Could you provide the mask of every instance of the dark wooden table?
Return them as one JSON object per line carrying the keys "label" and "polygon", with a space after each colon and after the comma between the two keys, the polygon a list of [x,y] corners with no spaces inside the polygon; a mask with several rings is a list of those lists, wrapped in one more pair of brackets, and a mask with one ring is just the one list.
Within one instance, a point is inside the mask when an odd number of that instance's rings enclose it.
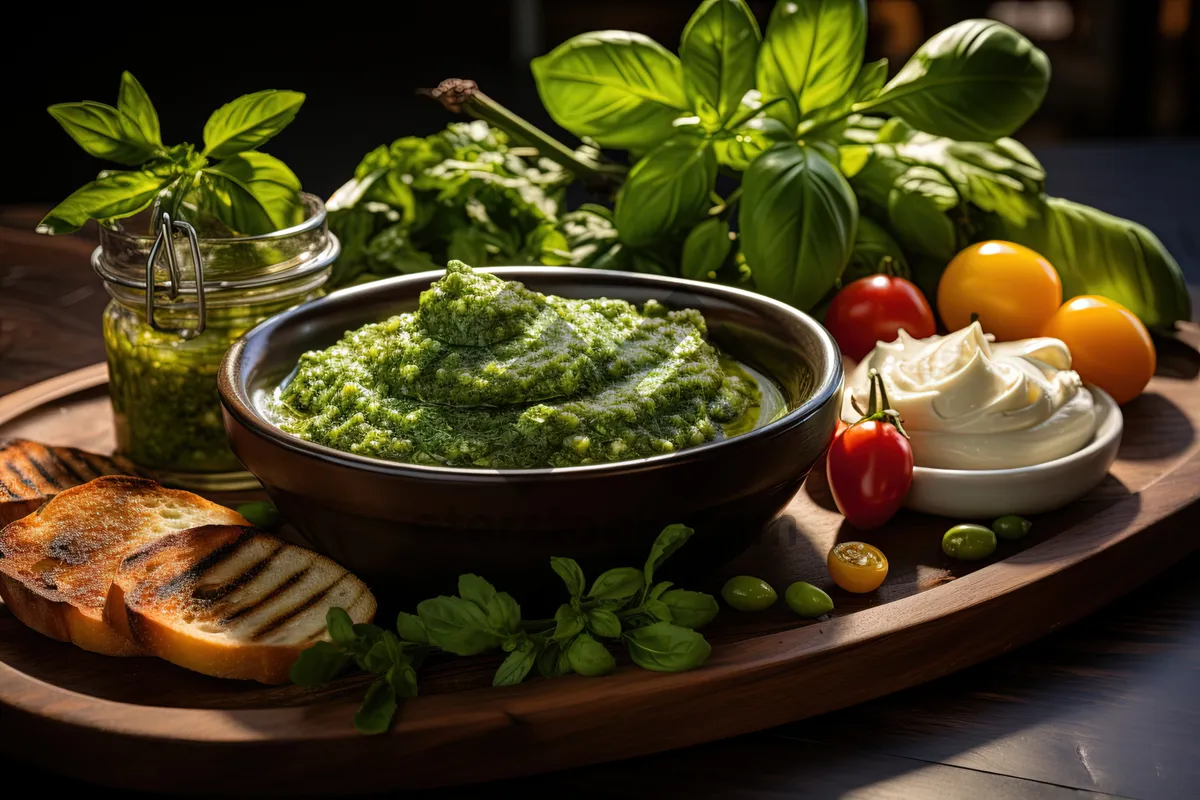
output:
{"label": "dark wooden table", "polygon": [[[511,796],[747,798],[815,797],[894,798],[1083,798],[1087,797],[1200,798],[1200,554],[1102,612],[1009,655],[932,683],[848,710],[756,734],[663,755],[436,794],[440,798]],[[102,359],[98,317],[107,297],[86,263],[92,239],[50,240],[30,233],[37,214],[28,209],[0,210],[0,394]],[[1163,147],[1100,147],[1039,151],[1051,173],[1053,191],[1150,222],[1186,266],[1190,283],[1200,283],[1197,241],[1189,225],[1199,218],[1191,192],[1200,180],[1200,144]],[[0,759],[0,776],[27,777],[68,792],[90,790]],[[821,692],[822,686],[796,685],[795,692]]]}

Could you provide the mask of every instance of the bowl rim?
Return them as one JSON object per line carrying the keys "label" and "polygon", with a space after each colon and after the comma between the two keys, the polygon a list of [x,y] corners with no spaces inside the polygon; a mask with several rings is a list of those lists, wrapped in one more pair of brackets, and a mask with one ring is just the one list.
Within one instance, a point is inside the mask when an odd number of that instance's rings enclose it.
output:
{"label": "bowl rim", "polygon": [[922,476],[929,478],[989,481],[1009,479],[1064,469],[1076,463],[1090,458],[1123,436],[1123,415],[1118,404],[1108,393],[1093,384],[1083,383],[1084,388],[1092,393],[1098,403],[1104,407],[1105,419],[1097,428],[1092,437],[1084,446],[1075,451],[1051,460],[1021,467],[971,470],[967,469],[925,467],[914,464],[913,477]]}
{"label": "bowl rim", "polygon": [[845,380],[841,354],[831,334],[811,316],[770,297],[734,287],[673,277],[582,268],[529,265],[486,267],[478,269],[501,276],[552,276],[568,281],[604,282],[610,277],[623,285],[661,286],[664,292],[675,289],[721,296],[737,301],[739,306],[768,306],[793,317],[814,331],[823,351],[825,367],[813,392],[800,405],[768,424],[739,435],[661,455],[598,464],[527,469],[501,469],[413,464],[354,454],[304,440],[286,432],[260,415],[241,378],[240,365],[250,342],[325,304],[344,302],[347,297],[363,296],[410,284],[426,285],[444,275],[445,269],[402,275],[335,291],[321,298],[295,307],[267,319],[240,337],[225,353],[218,371],[218,389],[223,411],[248,430],[296,453],[379,474],[408,477],[492,480],[528,478],[565,480],[609,473],[652,470],[711,457],[735,447],[743,447],[777,435],[805,421],[836,397]]}

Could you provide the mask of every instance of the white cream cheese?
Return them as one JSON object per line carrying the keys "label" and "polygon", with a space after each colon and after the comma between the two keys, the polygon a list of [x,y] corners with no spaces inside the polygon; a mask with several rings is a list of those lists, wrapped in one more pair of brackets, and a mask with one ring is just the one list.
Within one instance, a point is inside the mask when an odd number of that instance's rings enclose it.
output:
{"label": "white cream cheese", "polygon": [[977,322],[946,336],[914,339],[901,330],[897,342],[879,344],[857,367],[850,379],[842,417],[849,423],[858,420],[869,406],[869,370],[876,369],[881,374],[892,408],[898,411],[910,436],[916,466],[955,469],[1005,469],[1044,463],[1078,451],[1093,437],[1096,424],[1094,398],[1071,368],[1071,354],[1064,343],[1054,338],[1038,338],[1002,343],[991,343]]}

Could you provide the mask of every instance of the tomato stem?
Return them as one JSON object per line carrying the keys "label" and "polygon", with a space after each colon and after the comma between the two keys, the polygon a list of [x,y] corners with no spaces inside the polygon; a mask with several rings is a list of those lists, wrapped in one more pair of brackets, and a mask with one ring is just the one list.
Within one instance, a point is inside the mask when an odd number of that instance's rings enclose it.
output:
{"label": "tomato stem", "polygon": [[905,438],[910,438],[903,426],[899,412],[892,408],[886,393],[886,389],[882,377],[877,370],[871,369],[868,374],[870,382],[870,388],[868,412],[857,424],[869,421],[884,421],[894,425]]}

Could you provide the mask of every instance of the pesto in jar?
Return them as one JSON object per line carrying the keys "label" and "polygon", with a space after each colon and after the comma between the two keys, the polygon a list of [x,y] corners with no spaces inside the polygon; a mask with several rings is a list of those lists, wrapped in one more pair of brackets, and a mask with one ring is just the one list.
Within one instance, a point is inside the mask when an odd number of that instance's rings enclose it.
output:
{"label": "pesto in jar", "polygon": [[304,353],[292,377],[276,391],[270,408],[284,430],[314,442],[351,453],[418,464],[509,469],[559,467],[624,460],[662,454],[720,439],[753,426],[759,412],[760,390],[751,376],[731,362],[726,363],[706,340],[705,318],[694,309],[671,310],[652,300],[640,310],[623,300],[578,300],[546,296],[452,260],[444,277],[420,295],[419,310],[359,328],[326,350]]}

